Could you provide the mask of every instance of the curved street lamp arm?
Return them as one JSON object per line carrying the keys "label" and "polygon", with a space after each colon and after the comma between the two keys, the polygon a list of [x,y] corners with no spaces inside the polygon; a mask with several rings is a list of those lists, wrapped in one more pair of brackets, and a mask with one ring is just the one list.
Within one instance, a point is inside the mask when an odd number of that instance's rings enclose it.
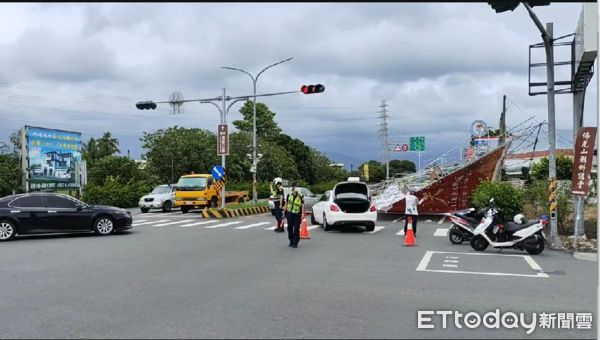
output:
{"label": "curved street lamp arm", "polygon": [[223,115],[223,112],[220,106],[217,104],[211,101],[200,101],[201,104],[211,104],[217,108],[222,115]]}
{"label": "curved street lamp arm", "polygon": [[250,77],[252,79],[253,83],[255,82],[255,78],[248,72],[244,70],[238,68],[230,67],[219,67],[223,69],[234,70],[239,71],[244,73]]}
{"label": "curved street lamp arm", "polygon": [[270,68],[283,63],[289,61],[293,59],[293,57],[291,57],[286,59],[270,65],[265,68],[258,73],[256,77],[256,81],[257,81],[261,74]]}

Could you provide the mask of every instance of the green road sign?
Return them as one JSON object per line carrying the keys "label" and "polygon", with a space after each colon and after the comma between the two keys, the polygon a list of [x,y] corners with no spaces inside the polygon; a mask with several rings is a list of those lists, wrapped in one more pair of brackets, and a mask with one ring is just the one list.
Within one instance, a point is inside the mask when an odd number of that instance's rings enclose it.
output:
{"label": "green road sign", "polygon": [[410,151],[424,152],[425,150],[425,137],[410,137]]}

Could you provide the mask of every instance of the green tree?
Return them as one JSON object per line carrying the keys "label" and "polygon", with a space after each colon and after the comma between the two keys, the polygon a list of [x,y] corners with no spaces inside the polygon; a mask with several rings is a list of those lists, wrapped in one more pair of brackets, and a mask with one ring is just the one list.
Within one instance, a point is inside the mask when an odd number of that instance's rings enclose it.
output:
{"label": "green tree", "polygon": [[126,157],[114,156],[110,156],[97,160],[89,170],[88,179],[88,184],[99,185],[103,185],[109,177],[117,178],[121,178],[123,183],[130,181],[152,181],[152,179],[140,169],[134,161]]}
{"label": "green tree", "polygon": [[[176,126],[165,129],[160,129],[152,133],[144,132],[143,137],[141,139],[143,147],[146,151],[143,157],[148,161],[147,170],[152,173],[157,175],[158,179],[163,183],[170,183],[177,180],[181,175],[190,173],[193,171],[197,173],[208,173],[214,165],[220,164],[220,158],[216,153],[216,136],[212,131],[195,128],[185,128]],[[226,168],[230,167],[226,163]]]}
{"label": "green tree", "polygon": [[406,173],[412,173],[416,172],[416,167],[414,162],[407,160],[392,160],[389,164],[389,173],[390,177],[401,174]]}
{"label": "green tree", "polygon": [[17,192],[21,192],[21,182],[19,162],[19,158],[16,154],[7,153],[5,154],[0,154],[0,197],[12,194],[13,190]]}
{"label": "green tree", "polygon": [[82,143],[82,156],[85,161],[89,164],[93,163],[93,162],[101,157],[99,157],[100,152],[99,154],[98,146],[96,141],[93,137],[86,143]]}
{"label": "green tree", "polygon": [[364,178],[364,165],[368,163],[369,181],[367,182],[382,182],[385,178],[385,168],[380,162],[373,160],[367,161],[369,162],[364,163],[359,166],[359,171],[361,178]]}
{"label": "green tree", "polygon": [[110,132],[104,132],[103,136],[97,142],[97,146],[100,158],[108,156],[111,156],[120,152],[119,147],[118,149],[119,144],[118,139],[112,137]]}
{"label": "green tree", "polygon": [[[572,180],[572,173],[573,161],[567,156],[557,156],[556,159],[556,170],[557,180]],[[549,172],[549,162],[548,158],[544,157],[538,162],[533,164],[530,172],[532,177],[539,180],[547,179]]]}
{"label": "green tree", "polygon": [[262,141],[261,151],[264,155],[258,165],[258,180],[261,181],[268,182],[277,177],[281,177],[285,179],[296,180],[301,180],[301,175],[299,172],[293,157],[286,149],[277,143],[272,141]]}
{"label": "green tree", "polygon": [[[272,138],[277,136],[282,132],[275,120],[276,113],[271,111],[266,104],[258,102],[256,104],[256,124],[257,138],[263,139],[264,138]],[[253,130],[253,101],[249,100],[244,103],[244,104],[239,111],[242,115],[244,119],[234,121],[233,124],[238,130],[252,134]]]}
{"label": "green tree", "polygon": [[490,199],[493,198],[498,209],[502,220],[507,221],[512,220],[514,215],[522,212],[523,204],[523,192],[506,183],[485,181],[479,185],[473,193],[471,200],[475,208],[480,209],[484,207],[488,207]]}
{"label": "green tree", "polygon": [[314,184],[315,182],[315,169],[311,155],[311,150],[309,146],[305,145],[303,141],[285,134],[280,134],[272,139],[274,143],[282,146],[293,159],[299,175],[301,179],[309,183]]}

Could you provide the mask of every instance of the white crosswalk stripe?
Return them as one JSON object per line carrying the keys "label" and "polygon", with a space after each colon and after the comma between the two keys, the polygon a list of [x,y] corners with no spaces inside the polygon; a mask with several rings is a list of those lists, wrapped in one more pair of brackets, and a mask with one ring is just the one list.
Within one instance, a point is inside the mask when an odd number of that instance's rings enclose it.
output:
{"label": "white crosswalk stripe", "polygon": [[[277,227],[274,226],[270,227],[264,228],[264,230],[270,230],[272,231],[276,229],[276,228]],[[285,223],[284,228],[287,228],[287,224],[286,225]]]}
{"label": "white crosswalk stripe", "polygon": [[241,223],[241,221],[233,221],[231,222],[230,222],[214,225],[204,227],[207,229],[212,229],[219,228],[231,225],[233,225]]}
{"label": "white crosswalk stripe", "polygon": [[399,229],[401,230],[397,233],[395,234],[399,236],[404,236],[404,229]]}
{"label": "white crosswalk stripe", "polygon": [[239,230],[243,230],[259,226],[267,224],[269,224],[272,222],[258,222],[260,223],[256,223],[248,225],[237,227],[236,227],[233,229]]}
{"label": "white crosswalk stripe", "polygon": [[138,223],[143,222],[149,221],[147,220],[137,220],[136,222]]}
{"label": "white crosswalk stripe", "polygon": [[153,221],[140,223],[133,223],[132,226],[136,226],[149,224],[165,222],[169,221],[171,220],[161,220],[157,221]]}
{"label": "white crosswalk stripe", "polygon": [[375,226],[374,230],[372,231],[366,232],[364,233],[370,234],[374,234],[386,228],[384,227],[386,226]]}
{"label": "white crosswalk stripe", "polygon": [[195,220],[187,219],[189,220],[184,220],[172,222],[157,224],[153,225],[153,227],[161,227],[171,225],[184,223],[193,221]]}
{"label": "white crosswalk stripe", "polygon": [[310,225],[312,226],[308,226],[307,229],[310,230],[316,229],[320,227],[319,225]]}
{"label": "white crosswalk stripe", "polygon": [[182,225],[175,225],[175,227],[184,228],[207,224],[219,222],[216,220],[209,220],[207,221],[199,222],[186,224]]}

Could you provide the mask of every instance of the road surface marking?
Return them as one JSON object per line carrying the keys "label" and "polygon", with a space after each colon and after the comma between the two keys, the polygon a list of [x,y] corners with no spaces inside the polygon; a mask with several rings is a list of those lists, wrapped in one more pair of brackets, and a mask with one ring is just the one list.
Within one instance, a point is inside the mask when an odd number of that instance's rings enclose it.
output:
{"label": "road surface marking", "polygon": [[191,223],[183,225],[178,225],[175,227],[178,227],[185,228],[194,226],[207,224],[219,222],[216,220],[208,220],[210,221],[205,221],[201,222]]}
{"label": "road surface marking", "polygon": [[[471,253],[445,252],[441,251],[427,251],[415,271],[420,271],[444,273],[467,274],[494,276],[511,276],[522,277],[545,278],[549,278],[548,274],[539,271],[537,274],[516,274],[510,273],[488,272],[475,272],[469,271],[447,270],[442,270],[426,269],[434,253],[441,254],[457,254],[481,256],[494,256],[517,257],[521,257],[535,270],[541,270],[541,268],[530,256],[524,255],[493,254]],[[450,265],[442,265],[445,267]],[[528,257],[531,260],[527,260]]]}
{"label": "road surface marking", "polygon": [[188,220],[184,220],[172,222],[157,224],[153,225],[153,227],[159,227],[171,225],[194,221],[195,220],[189,219]]}
{"label": "road surface marking", "polygon": [[533,270],[542,271],[542,268],[535,262],[531,256],[524,256],[524,258],[526,261],[530,266]]}
{"label": "road surface marking", "polygon": [[[272,231],[276,229],[276,228],[274,225],[273,227],[268,227],[263,229],[266,230],[270,230]],[[289,226],[286,224],[285,223],[284,228],[286,228]]]}
{"label": "road surface marking", "polygon": [[312,225],[307,227],[308,230],[312,230],[321,227],[318,225]]}
{"label": "road surface marking", "polygon": [[448,235],[448,228],[439,228],[435,231],[434,236],[444,236],[444,237]]}
{"label": "road surface marking", "polygon": [[137,216],[142,215],[145,217],[161,217],[179,215],[183,215],[179,212],[173,212],[169,213],[153,213],[137,214]]}
{"label": "road surface marking", "polygon": [[219,228],[227,226],[241,223],[241,221],[232,221],[234,222],[230,222],[214,225],[204,227],[207,229],[212,229]]}
{"label": "road surface marking", "polygon": [[136,226],[148,224],[157,223],[166,222],[170,220],[160,220],[158,221],[153,221],[140,223],[136,223],[132,224],[132,226]]}
{"label": "road surface marking", "polygon": [[396,235],[403,236],[404,234],[404,229],[400,229],[400,231],[396,233]]}
{"label": "road surface marking", "polygon": [[[138,223],[143,222],[149,221],[147,220],[137,220],[136,222]],[[155,220],[154,222],[156,222]]]}
{"label": "road surface marking", "polygon": [[420,262],[417,268],[416,267],[416,271],[426,271],[426,268],[430,261],[433,254],[433,252],[431,251],[427,251]]}
{"label": "road surface marking", "polygon": [[248,225],[237,227],[236,227],[233,229],[242,230],[247,229],[263,225],[272,223],[270,222],[258,222],[260,223],[256,223]]}
{"label": "road surface marking", "polygon": [[445,221],[446,217],[447,216],[443,216],[438,222],[438,224],[441,224]]}
{"label": "road surface marking", "polygon": [[457,260],[444,260],[444,263],[459,263],[459,261]]}
{"label": "road surface marking", "polygon": [[404,218],[402,217],[401,217],[397,219],[392,222],[397,222],[402,219]]}
{"label": "road surface marking", "polygon": [[373,231],[365,232],[369,234],[374,234],[384,229],[386,227],[384,226],[375,226],[374,230]]}
{"label": "road surface marking", "polygon": [[452,264],[443,264],[443,267],[456,268],[458,268],[458,265]]}

